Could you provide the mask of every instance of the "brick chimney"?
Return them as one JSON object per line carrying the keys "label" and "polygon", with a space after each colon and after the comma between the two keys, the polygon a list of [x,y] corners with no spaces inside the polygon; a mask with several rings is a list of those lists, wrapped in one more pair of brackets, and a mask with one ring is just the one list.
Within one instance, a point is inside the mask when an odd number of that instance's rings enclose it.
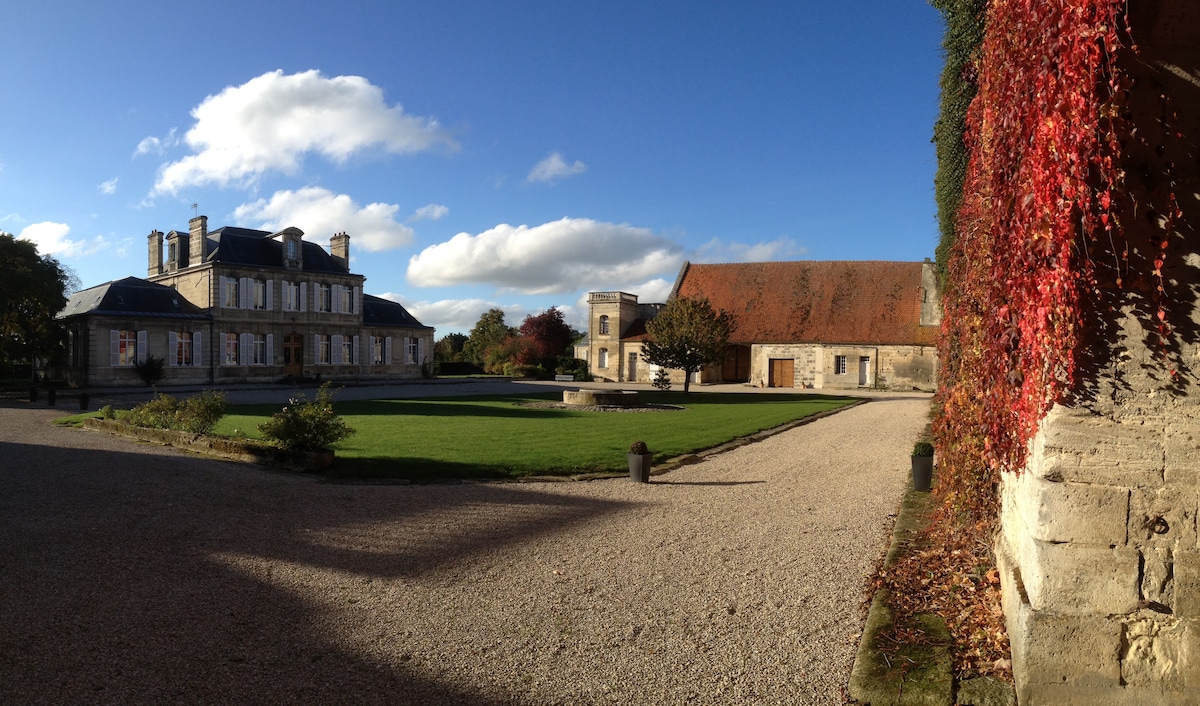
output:
{"label": "brick chimney", "polygon": [[148,276],[152,277],[163,273],[163,233],[156,230],[152,230],[148,237]]}
{"label": "brick chimney", "polygon": [[207,254],[207,217],[202,215],[190,219],[189,224],[190,234],[188,251],[189,257],[188,266],[193,266],[203,264]]}
{"label": "brick chimney", "polygon": [[334,260],[342,267],[349,271],[349,244],[350,238],[346,232],[340,232],[331,237],[331,253]]}

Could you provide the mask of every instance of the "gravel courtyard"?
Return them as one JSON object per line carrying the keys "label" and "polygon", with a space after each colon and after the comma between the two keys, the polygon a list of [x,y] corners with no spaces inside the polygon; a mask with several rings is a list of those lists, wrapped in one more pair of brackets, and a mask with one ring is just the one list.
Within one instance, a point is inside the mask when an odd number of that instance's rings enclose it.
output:
{"label": "gravel courtyard", "polygon": [[52,427],[49,420],[68,412],[25,403],[0,403],[0,704],[318,703],[323,704],[841,704],[859,631],[862,579],[883,552],[908,471],[908,451],[927,418],[928,395],[880,396],[864,405],[637,484],[621,479],[584,482],[456,484],[419,486],[337,485],[256,467],[209,460],[91,432]]}

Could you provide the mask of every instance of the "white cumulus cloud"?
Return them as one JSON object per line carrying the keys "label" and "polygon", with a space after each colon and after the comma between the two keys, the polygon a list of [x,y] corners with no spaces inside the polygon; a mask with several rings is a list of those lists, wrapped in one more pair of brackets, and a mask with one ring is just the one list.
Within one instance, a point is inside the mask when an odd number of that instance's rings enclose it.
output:
{"label": "white cumulus cloud", "polygon": [[439,338],[451,332],[469,333],[484,313],[492,309],[497,308],[505,312],[505,322],[510,326],[518,327],[529,313],[523,305],[503,305],[494,301],[476,298],[429,301],[414,301],[396,293],[385,293],[377,296],[400,303],[423,324],[435,327]]}
{"label": "white cumulus cloud", "polygon": [[502,224],[476,235],[461,232],[447,241],[428,247],[410,259],[407,274],[410,283],[425,287],[488,283],[501,288],[528,294],[546,294],[576,291],[581,288],[617,289],[677,270],[682,261],[682,251],[678,246],[646,229],[579,218],[565,218],[533,227]]}
{"label": "white cumulus cloud", "polygon": [[240,186],[253,185],[261,174],[272,171],[294,174],[306,154],[315,153],[340,164],[356,154],[384,152],[394,154],[418,152],[442,146],[455,150],[457,144],[436,120],[406,114],[400,105],[387,105],[382,90],[361,76],[326,77],[316,70],[287,75],[278,69],[209,96],[190,112],[196,122],[183,139],[195,153],[161,167],[154,192],[175,194],[185,187],[196,185]]}
{"label": "white cumulus cloud", "polygon": [[431,203],[416,210],[411,220],[417,221],[424,220],[438,220],[448,214],[449,210],[447,206],[435,203]]}
{"label": "white cumulus cloud", "polygon": [[51,222],[39,222],[25,227],[17,237],[33,242],[41,255],[52,255],[62,257],[77,257],[93,254],[105,246],[106,242],[102,236],[97,236],[91,240],[74,240],[69,238],[70,228],[67,224]]}
{"label": "white cumulus cloud", "polygon": [[150,154],[163,155],[167,148],[178,144],[178,139],[176,135],[177,130],[173,127],[165,138],[161,138],[153,136],[149,136],[141,140],[135,150],[134,157]]}
{"label": "white cumulus cloud", "polygon": [[374,202],[361,207],[349,195],[337,194],[321,187],[307,187],[297,190],[284,190],[276,192],[269,200],[262,199],[239,206],[234,212],[234,220],[241,224],[255,223],[258,228],[276,231],[292,226],[300,228],[311,241],[324,244],[334,233],[345,232],[350,235],[352,252],[357,248],[370,252],[384,251],[409,244],[413,238],[413,229],[395,220],[399,205]]}
{"label": "white cumulus cloud", "polygon": [[118,179],[120,178],[114,177],[115,178],[100,183],[97,188],[102,194],[111,195],[115,193],[117,189]]}
{"label": "white cumulus cloud", "polygon": [[553,182],[586,172],[587,167],[581,160],[568,164],[560,152],[555,151],[536,164],[526,177],[526,183],[545,182]]}

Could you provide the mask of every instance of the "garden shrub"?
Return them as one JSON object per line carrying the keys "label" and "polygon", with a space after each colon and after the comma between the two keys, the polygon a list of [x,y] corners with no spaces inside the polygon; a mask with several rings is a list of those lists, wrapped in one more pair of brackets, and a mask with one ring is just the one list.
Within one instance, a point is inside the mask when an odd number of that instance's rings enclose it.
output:
{"label": "garden shrub", "polygon": [[209,434],[225,413],[225,393],[206,390],[199,395],[185,400],[181,403],[170,395],[159,393],[151,400],[130,410],[125,418],[128,423],[141,427],[176,430],[197,434]]}
{"label": "garden shrub", "polygon": [[147,356],[145,360],[136,364],[135,369],[142,380],[148,385],[152,386],[162,379],[164,375],[165,360],[151,354]]}
{"label": "garden shrub", "polygon": [[313,451],[322,449],[355,433],[333,410],[330,382],[326,382],[320,388],[315,400],[309,401],[302,395],[289,399],[289,404],[257,428],[266,439],[288,450]]}

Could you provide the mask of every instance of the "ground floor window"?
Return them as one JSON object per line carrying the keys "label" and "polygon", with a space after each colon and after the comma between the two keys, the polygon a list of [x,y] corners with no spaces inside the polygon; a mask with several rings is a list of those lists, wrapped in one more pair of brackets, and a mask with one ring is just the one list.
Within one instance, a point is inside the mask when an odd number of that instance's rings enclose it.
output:
{"label": "ground floor window", "polygon": [[407,338],[406,355],[406,363],[411,364],[416,364],[418,361],[419,349],[418,351],[419,339],[415,338]]}
{"label": "ground floor window", "polygon": [[264,365],[268,364],[266,350],[266,337],[262,334],[253,334],[252,340],[251,357],[251,363],[254,365]]}
{"label": "ground floor window", "polygon": [[174,332],[172,335],[173,341],[172,350],[170,354],[171,364],[177,366],[189,366],[193,364],[193,349],[192,332]]}
{"label": "ground floor window", "polygon": [[331,364],[331,336],[318,334],[316,337],[317,345],[317,363],[325,365]]}
{"label": "ground floor window", "polygon": [[239,336],[235,333],[224,333],[224,342],[222,364],[229,366],[235,366],[239,364]]}
{"label": "ground floor window", "polygon": [[598,350],[597,367],[600,368],[608,368],[608,351],[605,347]]}
{"label": "ground floor window", "polygon": [[838,355],[834,357],[834,371],[836,375],[845,375],[847,372],[847,356],[843,355]]}
{"label": "ground floor window", "polygon": [[112,366],[135,366],[138,360],[137,354],[138,332],[131,330],[114,330],[112,334],[113,349],[112,354]]}
{"label": "ground floor window", "polygon": [[344,364],[350,364],[355,362],[354,349],[354,337],[350,336],[341,336],[341,343],[340,362]]}

